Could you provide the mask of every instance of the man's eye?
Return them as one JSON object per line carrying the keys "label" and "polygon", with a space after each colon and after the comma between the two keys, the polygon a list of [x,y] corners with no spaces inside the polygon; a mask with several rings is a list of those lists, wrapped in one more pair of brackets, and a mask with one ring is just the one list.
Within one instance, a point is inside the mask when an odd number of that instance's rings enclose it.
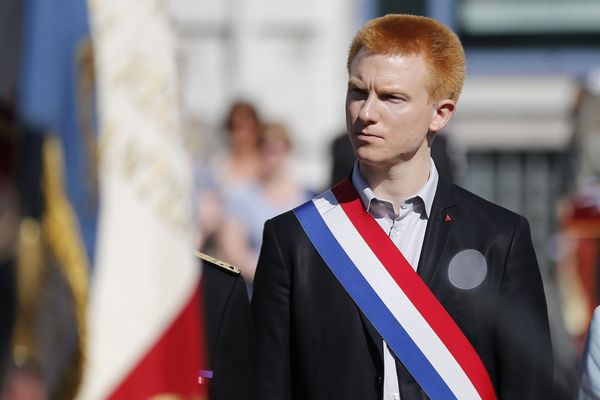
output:
{"label": "man's eye", "polygon": [[385,101],[386,100],[396,102],[400,102],[405,100],[405,98],[403,96],[390,94],[388,95],[383,96]]}

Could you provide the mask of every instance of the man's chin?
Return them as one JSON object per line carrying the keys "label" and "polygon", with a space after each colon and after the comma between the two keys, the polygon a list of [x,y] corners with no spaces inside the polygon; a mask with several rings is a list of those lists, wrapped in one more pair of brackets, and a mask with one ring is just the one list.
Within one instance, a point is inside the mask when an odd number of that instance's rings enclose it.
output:
{"label": "man's chin", "polygon": [[375,168],[379,168],[383,167],[389,163],[384,159],[381,157],[377,157],[373,155],[368,154],[364,155],[362,155],[357,152],[356,155],[357,160],[363,165]]}

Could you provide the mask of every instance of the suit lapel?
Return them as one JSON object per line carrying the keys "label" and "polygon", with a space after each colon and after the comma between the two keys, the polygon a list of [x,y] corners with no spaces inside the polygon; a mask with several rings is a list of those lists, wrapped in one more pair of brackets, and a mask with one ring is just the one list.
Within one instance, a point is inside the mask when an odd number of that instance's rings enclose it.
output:
{"label": "suit lapel", "polygon": [[453,208],[457,206],[451,193],[451,184],[444,178],[440,176],[425,235],[417,271],[427,286],[430,288],[438,269],[440,257],[445,247],[450,232],[455,223],[453,212]]}

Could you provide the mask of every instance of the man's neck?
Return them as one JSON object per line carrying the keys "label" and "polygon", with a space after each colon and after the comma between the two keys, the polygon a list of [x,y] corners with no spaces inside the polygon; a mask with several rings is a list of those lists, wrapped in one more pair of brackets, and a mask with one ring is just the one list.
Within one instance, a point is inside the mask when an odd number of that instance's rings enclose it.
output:
{"label": "man's neck", "polygon": [[399,209],[400,205],[408,198],[416,193],[424,186],[428,179],[430,174],[431,165],[429,153],[426,155],[387,167],[378,167],[359,162],[360,171],[367,184],[378,197],[390,200],[394,203],[394,209]]}

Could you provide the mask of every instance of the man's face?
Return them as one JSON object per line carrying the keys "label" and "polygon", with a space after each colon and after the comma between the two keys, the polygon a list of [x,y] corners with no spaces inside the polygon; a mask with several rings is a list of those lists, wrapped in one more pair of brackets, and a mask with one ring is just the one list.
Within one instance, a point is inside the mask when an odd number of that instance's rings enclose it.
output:
{"label": "man's face", "polygon": [[[346,103],[346,121],[348,133],[358,160],[365,164],[377,167],[389,167],[411,159],[418,153],[428,151],[427,132],[439,130],[448,120],[454,108],[454,103],[449,100],[436,104],[430,103],[426,87],[427,71],[424,59],[420,56],[411,55],[407,56],[400,55],[392,56],[373,54],[361,49],[350,66]],[[449,106],[450,115],[446,113]]]}

